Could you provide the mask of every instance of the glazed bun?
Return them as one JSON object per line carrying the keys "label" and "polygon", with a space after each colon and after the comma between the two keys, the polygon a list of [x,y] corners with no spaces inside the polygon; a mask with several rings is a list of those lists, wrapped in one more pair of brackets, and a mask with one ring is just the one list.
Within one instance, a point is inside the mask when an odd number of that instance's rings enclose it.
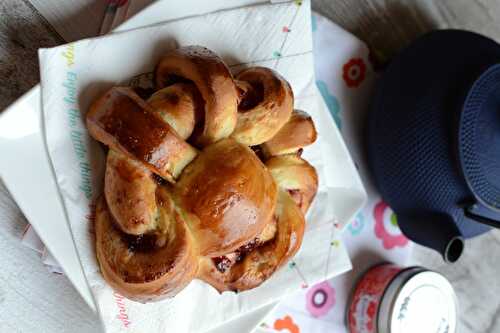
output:
{"label": "glazed bun", "polygon": [[273,70],[261,67],[249,68],[238,74],[235,80],[226,65],[214,52],[199,46],[189,46],[170,51],[162,58],[155,71],[156,91],[145,101],[129,87],[113,87],[93,103],[86,117],[87,128],[92,137],[107,147],[104,193],[97,205],[95,227],[97,257],[103,277],[116,291],[133,300],[147,302],[174,296],[195,278],[201,279],[220,291],[242,291],[257,287],[294,256],[300,247],[305,229],[305,215],[317,191],[318,181],[315,169],[300,156],[301,149],[315,141],[316,133],[311,117],[300,111],[293,111],[293,93],[287,81]]}

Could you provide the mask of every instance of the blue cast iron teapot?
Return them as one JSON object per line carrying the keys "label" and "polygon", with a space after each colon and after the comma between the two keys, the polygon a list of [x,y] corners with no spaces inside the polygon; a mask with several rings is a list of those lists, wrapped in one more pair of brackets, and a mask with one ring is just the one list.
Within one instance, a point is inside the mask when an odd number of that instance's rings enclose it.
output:
{"label": "blue cast iron teapot", "polygon": [[367,146],[369,163],[377,186],[383,198],[397,214],[400,228],[407,237],[420,244],[438,250],[447,262],[455,262],[460,256],[464,248],[464,239],[484,233],[492,227],[500,227],[500,45],[488,38],[472,32],[457,30],[437,30],[420,37],[392,60],[380,78],[370,109],[367,130]]}

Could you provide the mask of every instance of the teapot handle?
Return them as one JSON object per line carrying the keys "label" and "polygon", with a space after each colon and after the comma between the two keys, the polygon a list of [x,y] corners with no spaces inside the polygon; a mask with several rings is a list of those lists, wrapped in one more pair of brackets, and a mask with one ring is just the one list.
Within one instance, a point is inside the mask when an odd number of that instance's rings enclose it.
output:
{"label": "teapot handle", "polygon": [[[477,202],[473,204],[466,207],[464,207],[464,215],[468,218],[477,222],[496,228],[500,228],[500,221],[484,215],[482,212],[485,208],[485,206],[483,210],[483,205]],[[500,219],[500,214],[499,213],[499,217]]]}

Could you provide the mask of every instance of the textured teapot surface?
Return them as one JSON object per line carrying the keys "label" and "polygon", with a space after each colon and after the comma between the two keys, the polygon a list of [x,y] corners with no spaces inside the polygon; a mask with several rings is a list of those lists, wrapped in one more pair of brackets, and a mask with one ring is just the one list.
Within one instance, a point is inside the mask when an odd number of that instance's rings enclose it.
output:
{"label": "textured teapot surface", "polygon": [[384,199],[396,212],[401,229],[412,240],[442,252],[449,249],[457,237],[472,237],[490,229],[484,225],[474,222],[465,216],[463,206],[474,199],[462,172],[458,158],[457,140],[458,126],[464,98],[473,83],[486,68],[500,60],[500,47],[496,42],[474,33],[455,30],[443,30],[430,33],[420,38],[394,58],[380,79],[371,107],[367,129],[367,143],[370,166],[377,186]]}

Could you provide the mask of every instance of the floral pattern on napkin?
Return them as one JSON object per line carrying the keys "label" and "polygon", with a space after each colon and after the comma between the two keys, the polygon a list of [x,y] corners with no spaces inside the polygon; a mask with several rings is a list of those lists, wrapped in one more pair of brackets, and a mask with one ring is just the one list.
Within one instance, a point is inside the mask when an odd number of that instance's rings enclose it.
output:
{"label": "floral pattern on napkin", "polygon": [[365,118],[360,115],[367,110],[376,75],[370,60],[370,52],[365,44],[321,15],[313,14],[311,22],[313,31],[316,83],[328,107],[333,120],[341,131],[366,186],[369,198],[364,208],[343,231],[342,239],[348,248],[353,265],[353,271],[327,281],[321,282],[284,299],[259,327],[256,332],[276,331],[289,333],[302,332],[314,333],[327,332],[344,333],[348,332],[345,322],[345,311],[350,293],[357,278],[371,266],[381,261],[390,261],[405,265],[411,250],[411,243],[398,228],[396,215],[382,200],[368,177],[367,164],[362,153],[362,141],[359,136],[359,128],[363,127],[360,122]]}

